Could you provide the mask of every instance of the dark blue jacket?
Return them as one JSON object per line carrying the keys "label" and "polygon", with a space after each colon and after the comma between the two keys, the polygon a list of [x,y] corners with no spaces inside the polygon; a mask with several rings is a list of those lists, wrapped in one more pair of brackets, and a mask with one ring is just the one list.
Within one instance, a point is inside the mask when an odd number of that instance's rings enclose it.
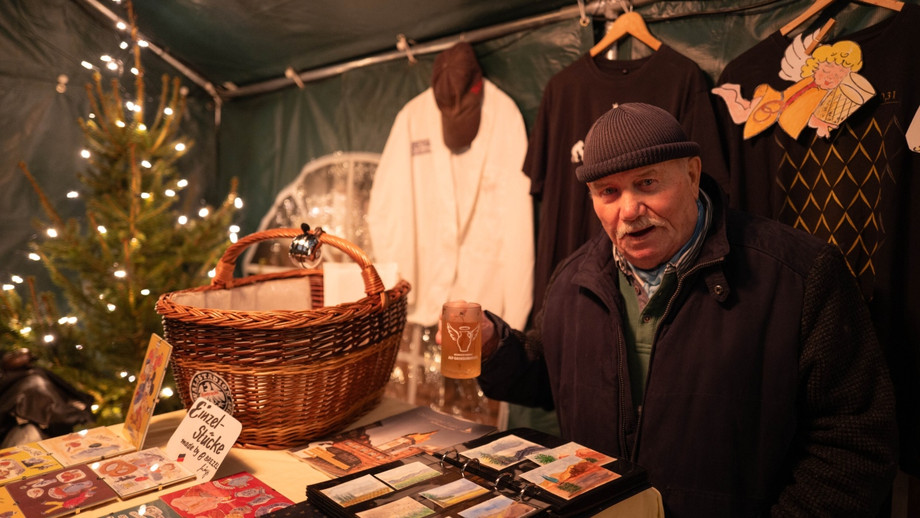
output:
{"label": "dark blue jacket", "polygon": [[564,438],[633,461],[647,468],[653,485],[661,492],[668,517],[690,516],[873,516],[890,490],[896,470],[897,437],[892,387],[866,306],[839,250],[812,236],[776,222],[726,210],[720,195],[709,181],[704,182],[714,204],[713,222],[695,266],[683,275],[658,328],[653,347],[641,415],[632,403],[622,318],[625,313],[609,238],[602,233],[583,246],[559,266],[546,293],[544,309],[535,330],[526,335],[512,330],[490,315],[502,340],[498,350],[484,362],[479,382],[487,397],[533,406],[556,407]]}

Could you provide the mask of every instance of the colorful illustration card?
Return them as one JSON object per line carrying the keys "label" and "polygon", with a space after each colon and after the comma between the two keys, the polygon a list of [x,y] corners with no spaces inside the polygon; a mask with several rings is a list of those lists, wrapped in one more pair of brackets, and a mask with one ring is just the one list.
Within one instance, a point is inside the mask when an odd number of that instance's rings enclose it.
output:
{"label": "colorful illustration card", "polygon": [[333,478],[355,473],[420,453],[433,453],[482,436],[494,431],[495,427],[476,423],[437,412],[427,407],[418,407],[374,423],[338,434],[325,440],[312,443],[303,448],[289,450],[291,454]]}
{"label": "colorful illustration card", "polygon": [[392,489],[371,475],[365,475],[341,484],[324,489],[321,492],[342,507],[348,507],[377,497],[392,492]]}
{"label": "colorful illustration card", "polygon": [[464,518],[522,518],[536,513],[540,510],[527,504],[502,495],[500,495],[462,511],[457,514]]}
{"label": "colorful illustration card", "polygon": [[423,481],[439,476],[440,472],[420,462],[413,462],[376,474],[375,476],[397,490],[412,486]]}
{"label": "colorful illustration card", "polygon": [[481,446],[460,452],[464,456],[470,459],[479,459],[482,465],[498,470],[504,469],[520,462],[536,453],[548,450],[546,447],[510,434]]}
{"label": "colorful illustration card", "polygon": [[572,456],[567,456],[538,468],[522,473],[521,477],[547,491],[567,500],[577,496],[608,482],[617,479],[620,475],[604,468],[600,464]]}
{"label": "colorful illustration card", "polygon": [[32,476],[62,468],[61,464],[57,461],[36,442],[23,445],[15,446],[0,450],[0,486],[12,481],[24,479]]}
{"label": "colorful illustration card", "polygon": [[435,488],[420,492],[419,495],[430,500],[439,506],[444,508],[489,492],[489,490],[465,478],[460,478],[452,482]]}
{"label": "colorful illustration card", "polygon": [[26,518],[47,518],[67,515],[88,508],[115,500],[117,496],[88,466],[79,465],[40,475],[4,486],[8,491]]}
{"label": "colorful illustration card", "polygon": [[115,512],[105,515],[100,518],[181,518],[181,516],[161,500],[157,499],[143,504],[130,506]]}
{"label": "colorful illustration card", "polygon": [[92,462],[98,460],[123,454],[135,450],[134,446],[122,437],[105,427],[96,427],[65,435],[46,439],[39,442],[39,446],[48,452],[65,467]]}
{"label": "colorful illustration card", "polygon": [[155,447],[90,464],[91,469],[101,477],[120,497],[125,498],[150,490],[158,490],[166,486],[194,478],[194,475],[179,463],[168,459],[163,449]]}
{"label": "colorful illustration card", "polygon": [[206,516],[232,516],[236,518],[252,518],[270,513],[293,505],[292,501],[267,485],[248,472],[241,472],[236,474],[183,489],[162,496],[161,500],[165,502],[183,518]]}
{"label": "colorful illustration card", "polygon": [[25,518],[25,515],[21,511],[7,489],[3,487],[0,487],[0,518]]}
{"label": "colorful illustration card", "polygon": [[137,383],[123,428],[122,433],[137,451],[142,449],[158,397],[167,368],[172,349],[172,346],[158,335],[152,333],[144,360],[137,378]]}
{"label": "colorful illustration card", "polygon": [[421,503],[407,496],[386,504],[361,512],[356,513],[359,518],[420,518],[435,514],[435,512]]}
{"label": "colorful illustration card", "polygon": [[545,465],[560,459],[573,456],[602,465],[617,460],[614,458],[573,442],[569,442],[561,446],[533,454],[526,458],[540,465]]}

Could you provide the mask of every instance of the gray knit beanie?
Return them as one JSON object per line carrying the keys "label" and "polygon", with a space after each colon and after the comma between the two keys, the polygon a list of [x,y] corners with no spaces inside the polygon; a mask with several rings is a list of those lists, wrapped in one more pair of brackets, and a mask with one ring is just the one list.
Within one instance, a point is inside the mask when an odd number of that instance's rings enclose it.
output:
{"label": "gray knit beanie", "polygon": [[689,140],[676,119],[668,112],[658,107],[642,103],[625,103],[614,106],[594,123],[585,138],[583,164],[576,169],[576,178],[583,183],[591,182],[611,174],[679,158],[699,155],[700,149],[698,144]]}

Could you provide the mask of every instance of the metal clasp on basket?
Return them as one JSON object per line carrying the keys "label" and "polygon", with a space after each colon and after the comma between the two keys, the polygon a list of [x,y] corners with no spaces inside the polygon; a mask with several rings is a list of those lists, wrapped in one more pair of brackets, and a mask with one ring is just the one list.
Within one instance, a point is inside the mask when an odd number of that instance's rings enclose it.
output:
{"label": "metal clasp on basket", "polygon": [[322,258],[322,254],[320,237],[324,232],[321,227],[311,230],[308,224],[302,222],[301,227],[303,234],[293,238],[289,252],[290,257],[304,268],[310,269],[315,268],[320,262]]}

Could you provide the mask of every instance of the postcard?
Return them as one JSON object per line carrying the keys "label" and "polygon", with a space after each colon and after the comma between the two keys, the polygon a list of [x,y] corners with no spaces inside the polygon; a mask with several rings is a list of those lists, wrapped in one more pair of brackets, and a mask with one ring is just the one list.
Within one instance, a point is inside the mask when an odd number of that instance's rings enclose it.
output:
{"label": "postcard", "polygon": [[362,427],[337,434],[327,439],[311,443],[305,447],[289,450],[294,456],[333,478],[340,477],[361,471],[420,453],[433,453],[449,448],[456,444],[472,440],[494,431],[495,427],[479,424],[435,411],[427,407],[416,407],[405,412]]}
{"label": "postcard", "polygon": [[122,498],[132,496],[146,491],[157,490],[166,486],[194,478],[194,475],[179,463],[168,459],[163,449],[155,447],[109,459],[95,462],[90,464],[91,469],[96,473]]}
{"label": "postcard", "polygon": [[421,503],[408,496],[402,498],[375,508],[356,513],[359,518],[420,518],[435,514],[435,512]]}
{"label": "postcard", "polygon": [[384,472],[378,473],[375,476],[397,490],[414,485],[418,483],[441,475],[440,472],[420,462],[412,462]]}
{"label": "postcard", "polygon": [[165,502],[183,518],[189,518],[205,516],[232,516],[236,518],[253,518],[292,506],[293,502],[248,472],[240,472],[229,476],[199,484],[164,495],[159,499]]}
{"label": "postcard", "polygon": [[32,476],[62,468],[62,465],[58,462],[36,442],[0,449],[0,486],[12,481],[24,479]]}
{"label": "postcard", "polygon": [[614,458],[606,455],[589,448],[582,446],[574,442],[569,443],[544,451],[536,453],[527,457],[530,460],[542,466],[563,458],[573,456],[602,465],[617,460]]}
{"label": "postcard", "polygon": [[27,518],[40,517],[48,518],[66,515],[100,504],[116,500],[118,496],[85,465],[80,465],[61,469],[4,486]]}
{"label": "postcard", "polygon": [[539,509],[526,504],[503,495],[500,495],[462,511],[457,514],[464,518],[522,518],[536,513]]}
{"label": "postcard", "polygon": [[377,497],[392,492],[392,489],[371,475],[365,475],[343,483],[320,491],[342,507],[348,507]]}
{"label": "postcard", "polygon": [[3,487],[0,487],[0,517],[5,518],[25,518],[25,515],[21,511],[7,489]]}
{"label": "postcard", "polygon": [[105,427],[97,427],[39,441],[39,446],[46,450],[59,462],[66,467],[95,461],[129,452],[135,449],[126,439]]}
{"label": "postcard", "polygon": [[489,492],[489,490],[465,478],[461,478],[450,483],[428,490],[420,492],[419,495],[432,501],[440,507],[447,507]]}
{"label": "postcard", "polygon": [[459,452],[464,456],[470,459],[479,459],[481,464],[497,470],[501,470],[518,463],[526,459],[533,454],[547,450],[548,448],[511,434],[476,448]]}
{"label": "postcard", "polygon": [[158,335],[152,334],[149,341],[145,357],[137,378],[137,382],[124,424],[122,433],[137,451],[142,449],[149,426],[149,422],[154,412],[163,380],[166,373],[172,349],[171,345]]}
{"label": "postcard", "polygon": [[620,477],[620,475],[604,468],[598,463],[589,461],[573,456],[568,456],[532,470],[522,473],[521,477],[558,496],[565,499],[570,499]]}
{"label": "postcard", "polygon": [[181,516],[161,500],[158,499],[138,505],[134,505],[106,515],[100,518],[181,518]]}

